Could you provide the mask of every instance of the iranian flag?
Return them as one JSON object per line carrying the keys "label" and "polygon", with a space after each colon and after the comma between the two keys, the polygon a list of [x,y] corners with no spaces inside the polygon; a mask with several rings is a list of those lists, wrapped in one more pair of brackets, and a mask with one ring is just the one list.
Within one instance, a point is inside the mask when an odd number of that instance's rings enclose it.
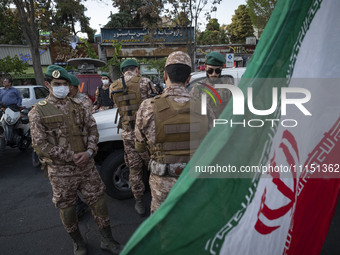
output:
{"label": "iranian flag", "polygon": [[[338,200],[340,187],[340,106],[339,102],[340,90],[340,52],[337,48],[340,44],[340,0],[279,0],[243,77],[239,86],[244,96],[245,115],[234,114],[235,98],[227,105],[219,119],[223,119],[226,124],[213,127],[203,141],[183,173],[160,208],[139,227],[126,245],[122,254],[233,254],[320,254]],[[268,110],[266,115],[256,114],[256,110]],[[252,111],[247,103],[251,96]],[[260,172],[249,172],[259,168]],[[275,109],[271,111],[273,104]]]}

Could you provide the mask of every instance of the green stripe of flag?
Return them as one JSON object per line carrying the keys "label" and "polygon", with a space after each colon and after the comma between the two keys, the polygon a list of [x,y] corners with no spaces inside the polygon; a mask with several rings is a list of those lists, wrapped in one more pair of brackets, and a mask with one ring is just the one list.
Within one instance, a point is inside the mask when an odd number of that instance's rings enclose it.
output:
{"label": "green stripe of flag", "polygon": [[[219,126],[214,128],[213,132],[209,132],[175,185],[169,195],[167,199],[153,215],[142,223],[126,245],[121,254],[218,254],[224,241],[224,237],[236,226],[253,197],[259,179],[243,178],[208,179],[193,178],[189,172],[190,167],[214,165],[218,164],[223,165],[229,164],[237,166],[244,165],[257,165],[262,162],[267,162],[269,150],[264,152],[264,148],[271,147],[271,139],[277,130],[263,127],[257,129]],[[321,1],[309,0],[302,1],[290,0],[279,0],[265,29],[250,63],[243,77],[249,78],[242,80],[239,86],[246,96],[247,87],[253,86],[254,103],[265,109],[271,108],[271,100],[263,100],[271,97],[271,86],[286,86],[286,84],[264,84],[256,83],[254,78],[285,78],[290,65],[294,65],[289,60],[308,11],[312,4],[320,5]],[[240,120],[254,118],[248,111],[245,116],[236,118],[232,116],[232,103],[230,102],[219,118]],[[274,117],[274,115],[262,117],[264,118]]]}

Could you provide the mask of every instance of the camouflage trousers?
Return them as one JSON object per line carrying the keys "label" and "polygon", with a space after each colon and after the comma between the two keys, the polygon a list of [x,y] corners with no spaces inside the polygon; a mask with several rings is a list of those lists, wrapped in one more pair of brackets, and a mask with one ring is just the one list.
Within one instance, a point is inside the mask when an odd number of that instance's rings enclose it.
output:
{"label": "camouflage trousers", "polygon": [[135,149],[135,144],[134,140],[124,138],[123,134],[122,134],[124,146],[124,156],[126,165],[129,167],[130,171],[129,176],[129,180],[131,187],[132,192],[135,198],[136,199],[140,198],[144,195],[145,189],[145,187],[143,181],[143,167],[144,161],[147,164],[140,154]]}
{"label": "camouflage trousers", "polygon": [[149,184],[150,186],[152,199],[151,204],[151,213],[154,213],[163,202],[164,202],[168,195],[171,189],[176,182],[178,178],[179,177],[164,176],[160,176],[150,173]]}
{"label": "camouflage trousers", "polygon": [[[104,196],[105,186],[100,177],[93,160],[84,168],[77,167],[73,165],[48,165],[48,176],[52,187],[53,195],[52,200],[56,207],[60,209],[69,208],[76,205],[76,202],[78,198],[78,190],[82,195],[86,202],[91,206]],[[110,225],[109,217],[103,217],[93,214],[95,221],[99,228],[103,228]],[[77,221],[70,225],[63,223],[67,232],[74,232],[77,228]]]}

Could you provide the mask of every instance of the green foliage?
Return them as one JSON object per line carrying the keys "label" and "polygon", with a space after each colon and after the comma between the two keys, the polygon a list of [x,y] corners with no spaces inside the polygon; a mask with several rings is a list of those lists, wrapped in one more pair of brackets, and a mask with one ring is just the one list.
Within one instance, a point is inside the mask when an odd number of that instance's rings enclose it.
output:
{"label": "green foliage", "polygon": [[119,43],[113,43],[112,45],[114,49],[114,53],[112,58],[111,59],[107,61],[106,65],[103,67],[99,68],[100,70],[105,72],[109,72],[109,67],[112,66],[113,66],[119,69],[120,65],[119,55],[121,51],[122,46],[122,42],[117,42]]}
{"label": "green foliage", "polygon": [[227,26],[227,33],[232,44],[233,43],[245,43],[245,41],[246,37],[250,36],[254,36],[254,30],[252,24],[246,5],[240,5],[235,11],[235,15],[233,15],[231,24]]}
{"label": "green foliage", "polygon": [[10,10],[9,5],[10,1],[8,0],[3,0],[1,1],[0,2],[0,28],[1,26],[0,33],[0,44],[23,44],[24,39],[19,18],[17,12],[14,13]]}
{"label": "green foliage", "polygon": [[29,65],[27,62],[25,64],[22,60],[21,61],[17,55],[12,58],[9,56],[4,57],[6,58],[0,59],[0,74],[7,75],[11,73],[14,74],[23,74],[26,69],[27,69]]}
{"label": "green foliage", "polygon": [[81,39],[79,40],[85,44],[79,44],[78,47],[84,51],[89,58],[95,59],[99,59],[99,58],[95,50],[87,40],[85,39],[80,38]]}
{"label": "green foliage", "polygon": [[276,4],[277,0],[247,0],[248,12],[250,17],[253,24],[259,31],[259,36],[261,35],[267,23]]}
{"label": "green foliage", "polygon": [[188,13],[186,13],[182,11],[177,15],[177,16],[172,22],[173,25],[179,27],[183,27],[190,26],[190,22],[191,23],[188,16]]}
{"label": "green foliage", "polygon": [[219,31],[220,27],[220,24],[219,24],[217,19],[215,17],[214,19],[210,19],[207,25],[206,26],[206,31]]}
{"label": "green foliage", "polygon": [[104,27],[140,27],[155,28],[161,20],[160,15],[163,8],[163,2],[158,0],[145,1],[139,0],[113,0],[113,7],[119,8],[119,13],[110,16],[110,21]]}
{"label": "green foliage", "polygon": [[[82,32],[87,33],[89,42],[94,42],[94,36],[95,32],[89,25],[89,18],[85,16],[86,7],[80,1],[76,0],[55,0],[56,6],[55,11],[51,17],[53,17],[52,22],[52,31],[57,31],[62,28],[70,34],[76,35],[78,32]],[[76,31],[75,25],[78,21],[80,25],[80,31]]]}
{"label": "green foliage", "polygon": [[197,39],[197,44],[200,45],[210,45],[223,44],[227,44],[228,42],[226,31],[224,26],[220,27],[220,25],[217,20],[218,19],[211,19],[207,25],[206,30],[198,34]]}
{"label": "green foliage", "polygon": [[136,25],[132,17],[129,13],[125,12],[118,12],[120,13],[111,14],[109,22],[103,27],[107,28],[111,28],[128,27],[136,27]]}
{"label": "green foliage", "polygon": [[149,70],[154,68],[155,69],[161,74],[163,73],[166,61],[166,58],[162,58],[160,59],[144,59],[143,58],[142,63],[149,65],[148,68]]}

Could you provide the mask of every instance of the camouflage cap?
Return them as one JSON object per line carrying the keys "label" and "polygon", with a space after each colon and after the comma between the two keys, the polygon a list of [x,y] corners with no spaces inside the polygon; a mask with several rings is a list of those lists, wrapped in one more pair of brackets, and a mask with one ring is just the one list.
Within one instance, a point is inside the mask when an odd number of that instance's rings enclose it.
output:
{"label": "camouflage cap", "polygon": [[79,86],[80,85],[80,81],[79,80],[75,75],[71,74],[69,74],[70,79],[71,81],[71,85],[75,86]]}
{"label": "camouflage cap", "polygon": [[192,67],[191,63],[191,59],[189,55],[188,54],[181,51],[174,51],[176,52],[172,52],[168,57],[165,64],[165,67],[169,65],[176,64],[183,64],[189,66],[190,68]]}
{"label": "camouflage cap", "polygon": [[46,70],[45,75],[49,76],[56,79],[62,79],[66,80],[71,83],[71,80],[69,74],[63,67],[56,65],[49,65]]}
{"label": "camouflage cap", "polygon": [[205,61],[207,65],[218,66],[223,66],[226,62],[226,60],[222,54],[216,51],[213,51],[206,55],[206,61]]}
{"label": "camouflage cap", "polygon": [[134,66],[138,67],[139,66],[138,62],[134,59],[127,59],[121,63],[120,68],[121,72],[122,72],[123,68],[129,66]]}

